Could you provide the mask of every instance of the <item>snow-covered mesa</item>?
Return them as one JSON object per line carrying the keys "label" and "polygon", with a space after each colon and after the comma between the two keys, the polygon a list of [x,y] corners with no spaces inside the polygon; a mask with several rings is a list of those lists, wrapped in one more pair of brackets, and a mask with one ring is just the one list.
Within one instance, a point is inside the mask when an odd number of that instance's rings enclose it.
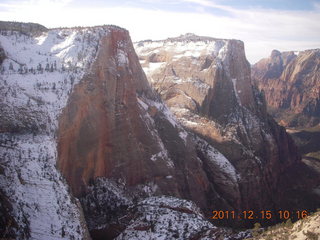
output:
{"label": "snow-covered mesa", "polygon": [[[217,39],[209,37],[200,37],[193,34],[186,34],[176,38],[171,38],[164,40],[153,41],[149,40],[134,43],[134,47],[140,59],[140,63],[142,66],[144,71],[148,77],[150,82],[154,82],[152,75],[158,72],[159,70],[164,69],[169,62],[173,63],[179,61],[184,58],[192,59],[192,64],[198,64],[198,58],[205,56],[210,56],[216,60],[216,67],[221,67],[221,63],[228,66],[228,53],[230,50],[232,42],[236,42],[241,43],[241,41],[237,40]],[[183,82],[190,81],[190,79],[186,79],[176,78],[174,83],[180,84]],[[195,82],[195,79],[191,80]]]}

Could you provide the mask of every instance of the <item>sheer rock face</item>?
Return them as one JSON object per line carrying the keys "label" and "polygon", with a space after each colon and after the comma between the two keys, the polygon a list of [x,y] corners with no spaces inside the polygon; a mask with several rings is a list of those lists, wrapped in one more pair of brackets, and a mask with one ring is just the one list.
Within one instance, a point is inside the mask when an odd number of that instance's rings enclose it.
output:
{"label": "sheer rock face", "polygon": [[136,44],[136,49],[139,55],[142,65],[150,80],[162,95],[164,99],[170,107],[182,107],[184,104],[186,108],[214,118],[222,123],[226,121],[225,116],[233,112],[238,100],[240,104],[250,109],[254,109],[256,104],[254,100],[253,92],[251,88],[250,67],[245,57],[243,42],[236,40],[226,40],[198,37],[198,38],[188,35],[163,41],[149,42],[141,42]]}
{"label": "sheer rock face", "polygon": [[291,127],[304,126],[314,126],[320,122],[320,67],[320,49],[302,51],[297,54],[293,52],[285,52],[281,53],[275,49],[269,58],[261,60],[252,67],[252,76],[258,88],[264,91],[268,106],[280,124]]}
{"label": "sheer rock face", "polygon": [[103,177],[122,183],[127,187],[129,192],[137,191],[146,194],[145,186],[153,186],[152,194],[168,194],[193,200],[202,207],[207,206],[206,194],[211,186],[202,167],[202,163],[197,157],[195,145],[190,137],[175,121],[166,107],[153,93],[141,68],[137,56],[134,51],[128,32],[124,30],[113,30],[102,38],[98,55],[92,66],[91,70],[75,88],[61,117],[59,127],[58,147],[59,157],[58,166],[67,180],[76,196],[83,197],[88,193],[88,186],[98,178]]}
{"label": "sheer rock face", "polygon": [[[300,157],[292,140],[287,134],[284,128],[280,127],[266,112],[266,105],[263,95],[251,85],[250,66],[245,57],[243,42],[235,40],[225,40],[189,35],[177,37],[161,41],[143,41],[135,44],[135,48],[150,83],[155,87],[177,118],[185,127],[206,139],[209,143],[220,151],[231,163],[237,174],[240,192],[240,197],[237,202],[229,202],[229,206],[238,210],[251,209],[260,210],[268,208],[272,209],[285,205],[287,200],[284,192],[294,186],[291,174],[292,170],[301,164]],[[289,208],[298,206],[291,202],[286,205]],[[226,191],[222,191],[221,196],[228,196]],[[284,187],[279,187],[284,183],[289,183]],[[275,58],[280,54],[274,52]],[[233,199],[231,196],[225,199]],[[209,167],[205,169],[212,171]]]}
{"label": "sheer rock face", "polygon": [[[192,200],[208,215],[214,208],[232,209],[240,207],[240,194],[236,171],[230,162],[220,153],[205,141],[186,132],[176,121],[167,108],[151,89],[132,45],[128,32],[124,30],[114,29],[101,39],[98,54],[89,72],[74,89],[64,110],[59,120],[58,147],[58,167],[66,178],[74,194],[81,199],[93,238],[106,234],[105,230],[109,229],[121,214],[121,209],[134,204],[134,199],[152,195],[169,195]],[[116,193],[119,189],[125,194]]]}

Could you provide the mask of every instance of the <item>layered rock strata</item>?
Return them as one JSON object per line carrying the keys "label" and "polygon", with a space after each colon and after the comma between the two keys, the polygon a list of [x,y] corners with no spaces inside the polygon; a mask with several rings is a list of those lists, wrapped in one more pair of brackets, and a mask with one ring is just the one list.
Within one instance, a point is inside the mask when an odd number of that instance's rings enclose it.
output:
{"label": "layered rock strata", "polygon": [[[147,75],[149,81],[167,104],[177,118],[186,128],[200,136],[217,149],[224,155],[235,169],[239,192],[227,190],[219,184],[215,185],[220,195],[227,201],[229,209],[245,210],[252,209],[256,211],[268,208],[275,209],[286,206],[290,208],[298,208],[306,205],[315,207],[316,202],[307,203],[296,193],[287,198],[286,192],[294,188],[293,173],[299,167],[308,172],[307,167],[302,164],[296,146],[284,128],[280,127],[266,112],[266,104],[263,94],[256,89],[251,79],[250,65],[245,56],[243,42],[236,40],[227,40],[196,36],[192,34],[188,34],[178,37],[160,41],[143,41],[134,44],[142,66]],[[206,168],[210,181],[216,183],[214,169]],[[315,187],[318,178],[314,176],[313,187]],[[201,143],[198,149],[203,149]],[[199,156],[205,162],[206,158]]]}
{"label": "layered rock strata", "polygon": [[280,124],[289,127],[310,127],[319,124],[320,120],[320,49],[316,49],[297,52],[280,52],[276,50],[272,51],[271,56],[261,60],[252,66],[252,76],[255,83],[259,89],[263,91],[270,111]]}

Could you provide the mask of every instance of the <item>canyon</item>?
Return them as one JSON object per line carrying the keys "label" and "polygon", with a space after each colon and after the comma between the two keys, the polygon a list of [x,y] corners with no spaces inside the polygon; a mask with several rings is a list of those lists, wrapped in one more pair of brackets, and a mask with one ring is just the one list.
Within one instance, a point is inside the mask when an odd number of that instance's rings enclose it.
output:
{"label": "canyon", "polygon": [[[296,209],[315,210],[320,199],[318,191],[319,176],[303,162],[295,144],[284,128],[278,125],[267,112],[267,104],[263,95],[252,82],[250,65],[246,59],[243,42],[236,40],[217,39],[189,34],[160,41],[144,41],[132,43],[128,31],[119,27],[109,25],[90,27],[47,29],[38,25],[1,22],[0,35],[1,91],[0,136],[0,188],[1,234],[12,238],[29,239],[141,239],[145,237],[161,239],[200,239],[232,237],[237,240],[250,236],[250,232],[236,231],[231,228],[250,227],[258,220],[223,219],[208,221],[213,210],[230,211]],[[269,221],[261,220],[262,225],[270,225],[281,219],[273,219]]]}

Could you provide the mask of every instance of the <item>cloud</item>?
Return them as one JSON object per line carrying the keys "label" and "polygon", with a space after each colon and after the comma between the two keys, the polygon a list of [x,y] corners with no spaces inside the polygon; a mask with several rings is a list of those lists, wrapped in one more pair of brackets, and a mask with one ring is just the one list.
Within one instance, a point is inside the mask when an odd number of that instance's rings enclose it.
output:
{"label": "cloud", "polygon": [[[247,57],[252,64],[261,58],[269,55],[272,49],[278,49],[282,51],[291,50],[301,50],[320,47],[320,12],[315,10],[307,12],[303,11],[288,11],[257,9],[243,10],[236,9],[218,4],[213,1],[201,0],[176,0],[175,3],[179,1],[195,4],[195,11],[191,13],[189,12],[177,12],[160,10],[129,7],[101,7],[81,6],[74,4],[69,0],[40,0],[33,0],[29,1],[25,1],[21,4],[0,4],[0,14],[3,20],[10,20],[32,22],[37,22],[48,27],[73,26],[87,26],[107,24],[114,24],[128,29],[134,41],[146,39],[163,39],[169,37],[174,37],[184,33],[191,32],[199,35],[210,36],[220,38],[242,39],[245,43]],[[209,7],[221,9],[230,13],[225,16],[217,16],[205,10]],[[158,1],[156,0],[146,0],[149,1]]]}
{"label": "cloud", "polygon": [[231,7],[229,7],[225,5],[218,4],[213,1],[203,0],[181,0],[182,2],[189,3],[197,4],[202,6],[205,7],[215,8],[231,12],[233,12],[237,11],[237,10]]}

